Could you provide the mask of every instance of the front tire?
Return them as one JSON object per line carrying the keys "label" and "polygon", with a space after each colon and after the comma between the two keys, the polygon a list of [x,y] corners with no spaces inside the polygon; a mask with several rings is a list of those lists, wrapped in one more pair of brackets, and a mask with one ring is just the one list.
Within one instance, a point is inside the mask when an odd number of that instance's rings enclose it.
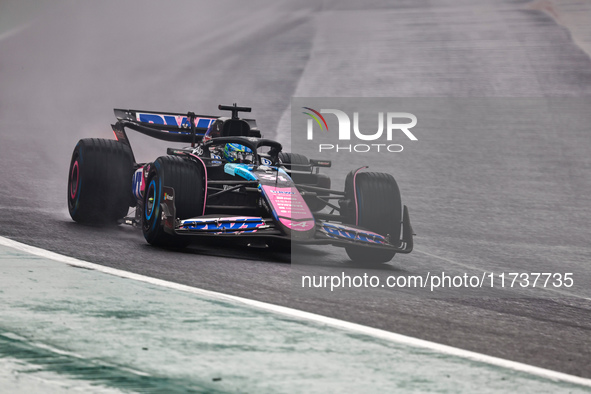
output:
{"label": "front tire", "polygon": [[114,224],[126,215],[129,209],[133,204],[132,190],[133,160],[130,148],[126,145],[115,140],[99,139],[92,138],[80,140],[74,149],[69,170],[67,199],[69,212],[72,219],[79,223],[95,225]]}
{"label": "front tire", "polygon": [[[391,240],[398,240],[401,234],[402,212],[403,208],[399,188],[391,174],[371,172],[360,173],[355,176],[353,172],[348,175],[345,184],[346,197],[353,203],[348,213],[348,222],[362,227],[387,237]],[[372,264],[385,263],[391,260],[395,255],[394,251],[361,246],[347,246],[346,251],[351,260],[357,263],[367,263]]]}
{"label": "front tire", "polygon": [[162,156],[151,165],[144,195],[143,208],[143,223],[142,227],[145,240],[152,245],[168,247],[186,247],[190,242],[190,238],[183,236],[176,236],[165,232],[162,221],[162,207],[164,196],[163,187],[170,187],[174,189],[174,202],[176,210],[175,218],[186,219],[203,215],[204,189],[205,185],[203,167],[199,164],[177,156]]}

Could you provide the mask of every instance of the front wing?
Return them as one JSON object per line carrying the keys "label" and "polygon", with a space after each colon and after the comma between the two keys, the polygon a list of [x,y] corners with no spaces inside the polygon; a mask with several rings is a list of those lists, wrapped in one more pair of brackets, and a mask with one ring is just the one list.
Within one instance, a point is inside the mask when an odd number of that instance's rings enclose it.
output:
{"label": "front wing", "polygon": [[[274,218],[268,218],[249,216],[211,215],[181,220],[175,219],[174,198],[165,200],[163,207],[163,218],[164,230],[171,235],[200,237],[215,236],[219,237],[272,238],[280,238],[286,240],[290,239],[289,235],[285,234],[277,224]],[[291,240],[299,244],[330,244],[343,247],[352,245],[363,246],[379,249],[385,249],[394,250],[398,253],[410,253],[413,248],[413,232],[410,222],[408,210],[405,205],[404,210],[401,236],[399,240],[392,240],[387,237],[357,226],[321,220],[315,220],[315,230],[312,237]],[[166,191],[170,197],[175,192],[171,189]]]}

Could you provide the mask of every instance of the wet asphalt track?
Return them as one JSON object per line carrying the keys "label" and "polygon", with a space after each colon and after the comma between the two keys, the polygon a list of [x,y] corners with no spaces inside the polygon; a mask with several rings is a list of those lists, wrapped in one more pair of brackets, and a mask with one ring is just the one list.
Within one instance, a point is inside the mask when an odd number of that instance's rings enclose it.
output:
{"label": "wet asphalt track", "polygon": [[[395,290],[341,296],[291,291],[294,277],[289,254],[246,249],[227,244],[201,245],[179,253],[152,248],[131,228],[89,228],[72,223],[66,211],[66,175],[72,148],[80,137],[111,137],[112,107],[215,113],[218,103],[250,104],[265,136],[286,135],[290,96],[487,97],[585,97],[591,94],[591,59],[571,42],[568,33],[542,12],[527,9],[525,2],[432,2],[400,1],[394,6],[377,1],[358,6],[352,2],[290,3],[265,2],[198,4],[180,1],[164,3],[64,3],[31,14],[20,12],[21,23],[12,22],[8,30],[28,23],[27,27],[0,35],[0,164],[2,171],[0,235],[86,260],[176,282],[300,309],[581,376],[591,377],[591,308],[587,286],[568,298],[559,295],[537,299],[443,299],[407,298]],[[504,269],[539,272],[540,264],[554,272],[575,271],[589,284],[590,230],[589,135],[578,133],[560,139],[560,146],[547,161],[536,154],[557,143],[557,135],[548,134],[537,144],[501,142],[517,172],[496,164],[507,161],[474,140],[438,156],[426,148],[404,159],[397,177],[418,234],[414,254],[397,257],[379,272],[423,274],[429,270],[450,271]],[[162,146],[142,137],[132,137],[140,159],[146,160],[160,154]],[[350,268],[343,251],[330,248],[322,258],[322,266]],[[546,190],[514,180],[529,179],[530,170],[549,179]],[[506,205],[514,211],[491,222],[496,208]],[[503,194],[490,196],[490,184],[503,188]]]}

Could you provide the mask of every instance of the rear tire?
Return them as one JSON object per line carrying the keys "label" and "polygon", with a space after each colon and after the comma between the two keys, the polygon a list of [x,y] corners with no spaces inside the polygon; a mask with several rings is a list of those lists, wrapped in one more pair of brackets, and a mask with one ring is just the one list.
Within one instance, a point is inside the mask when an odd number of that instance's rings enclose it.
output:
{"label": "rear tire", "polygon": [[[388,236],[390,240],[398,240],[401,232],[402,212],[402,206],[399,188],[393,176],[385,173],[366,172],[358,173],[355,179],[353,172],[348,175],[345,184],[346,197],[353,203],[348,213],[349,223],[358,225],[384,236]],[[357,263],[366,263],[373,264],[389,262],[394,256],[396,252],[389,250],[383,250],[361,246],[347,246],[346,251],[351,260]],[[357,197],[357,208],[355,204],[355,192]]]}
{"label": "rear tire", "polygon": [[[278,156],[281,163],[289,170],[291,170],[291,164],[302,165],[309,165],[309,160],[306,156],[296,153],[292,153],[280,152]],[[297,166],[294,170],[298,170]]]}
{"label": "rear tire", "polygon": [[170,187],[174,189],[174,202],[176,210],[175,218],[186,219],[203,215],[204,187],[204,177],[203,168],[198,164],[186,159],[176,156],[162,156],[151,165],[145,190],[142,216],[143,220],[142,230],[145,238],[150,245],[169,247],[185,247],[191,242],[190,238],[183,236],[176,236],[165,232],[162,221],[163,187]]}
{"label": "rear tire", "polygon": [[129,209],[134,203],[132,192],[133,160],[130,148],[126,145],[115,140],[99,139],[92,138],[80,140],[74,150],[71,161],[68,180],[68,207],[70,215],[76,222],[96,225],[113,224],[126,215]]}

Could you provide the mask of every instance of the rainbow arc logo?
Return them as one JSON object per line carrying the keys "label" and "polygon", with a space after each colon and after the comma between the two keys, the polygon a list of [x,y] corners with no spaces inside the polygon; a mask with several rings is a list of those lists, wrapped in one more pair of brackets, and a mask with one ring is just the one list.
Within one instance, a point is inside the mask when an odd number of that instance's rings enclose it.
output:
{"label": "rainbow arc logo", "polygon": [[[322,131],[324,128],[322,124],[323,123],[326,128],[328,132],[328,128],[327,123],[323,116],[317,111],[309,107],[301,107],[303,108],[312,112],[313,113],[305,112],[301,112],[309,116],[317,122],[321,129]],[[321,124],[320,120],[323,120]]]}

